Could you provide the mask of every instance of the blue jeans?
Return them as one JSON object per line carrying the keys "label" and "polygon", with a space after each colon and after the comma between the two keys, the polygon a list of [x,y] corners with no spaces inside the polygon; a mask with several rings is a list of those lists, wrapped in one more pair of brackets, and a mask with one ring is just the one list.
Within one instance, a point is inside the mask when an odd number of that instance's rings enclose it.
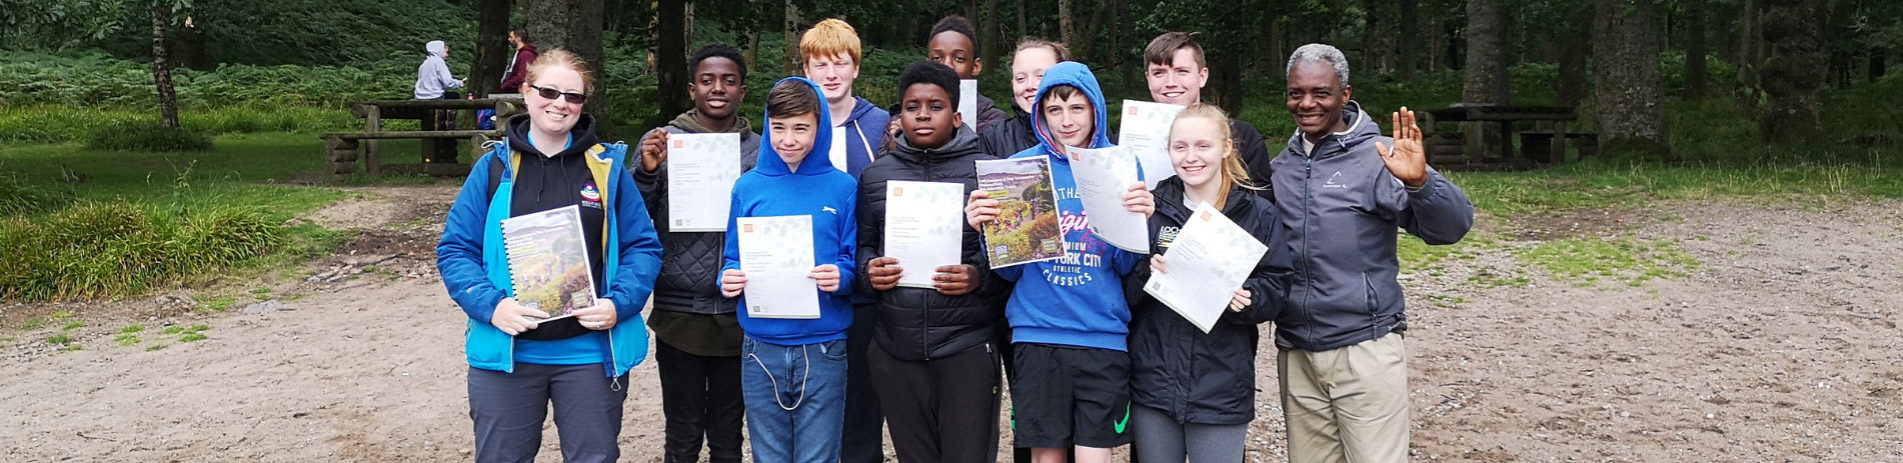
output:
{"label": "blue jeans", "polygon": [[803,345],[781,346],[745,337],[742,344],[742,379],[747,425],[755,462],[832,463],[839,461],[841,436],[844,417],[847,355],[843,339]]}

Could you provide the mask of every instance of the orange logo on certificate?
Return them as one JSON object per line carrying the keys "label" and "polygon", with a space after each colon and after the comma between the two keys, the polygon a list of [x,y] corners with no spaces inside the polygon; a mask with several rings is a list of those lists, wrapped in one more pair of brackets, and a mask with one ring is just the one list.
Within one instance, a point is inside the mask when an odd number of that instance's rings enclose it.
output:
{"label": "orange logo on certificate", "polygon": [[684,141],[682,140],[674,140],[673,145],[674,148],[684,148]]}

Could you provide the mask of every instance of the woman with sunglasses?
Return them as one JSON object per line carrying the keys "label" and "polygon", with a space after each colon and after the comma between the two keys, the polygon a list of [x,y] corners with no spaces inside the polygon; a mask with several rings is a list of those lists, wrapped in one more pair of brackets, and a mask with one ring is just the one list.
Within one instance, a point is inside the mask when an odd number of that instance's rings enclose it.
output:
{"label": "woman with sunglasses", "polygon": [[[558,48],[541,55],[530,65],[523,91],[528,114],[512,117],[506,125],[507,138],[477,160],[449,214],[437,251],[439,270],[450,295],[468,316],[465,347],[468,365],[468,392],[478,462],[532,461],[540,447],[543,424],[551,405],[565,461],[616,461],[628,371],[646,357],[647,335],[640,313],[659,271],[661,247],[635,182],[625,166],[626,145],[598,143],[592,117],[581,112],[592,80],[582,59]],[[597,300],[568,318],[540,321],[546,315],[515,300],[499,223],[503,218],[578,205]]]}

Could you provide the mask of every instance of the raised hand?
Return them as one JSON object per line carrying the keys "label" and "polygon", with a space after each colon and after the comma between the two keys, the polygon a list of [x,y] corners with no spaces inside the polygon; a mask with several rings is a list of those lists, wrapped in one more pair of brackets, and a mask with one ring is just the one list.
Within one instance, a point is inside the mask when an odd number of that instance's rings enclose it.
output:
{"label": "raised hand", "polygon": [[1382,143],[1376,142],[1377,153],[1381,156],[1389,172],[1410,188],[1419,188],[1426,183],[1426,165],[1425,154],[1422,143],[1423,134],[1412,111],[1403,106],[1399,112],[1392,113],[1393,140],[1396,144],[1391,149]]}
{"label": "raised hand", "polygon": [[1143,182],[1135,182],[1128,187],[1122,196],[1123,204],[1128,211],[1143,214],[1146,218],[1153,214],[1155,205],[1154,198]]}
{"label": "raised hand", "polygon": [[658,128],[650,131],[648,136],[639,146],[643,172],[653,172],[666,160],[668,136],[668,132]]}

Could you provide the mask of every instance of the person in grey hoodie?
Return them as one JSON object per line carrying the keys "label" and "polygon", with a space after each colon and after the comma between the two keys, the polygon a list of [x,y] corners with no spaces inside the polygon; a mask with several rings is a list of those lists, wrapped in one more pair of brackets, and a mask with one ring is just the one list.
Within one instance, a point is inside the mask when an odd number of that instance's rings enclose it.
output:
{"label": "person in grey hoodie", "polygon": [[[463,85],[462,81],[455,78],[446,63],[449,50],[445,42],[437,40],[426,43],[426,58],[419,66],[413,93],[414,98],[424,100],[445,98],[445,89],[460,89]],[[456,97],[451,93],[450,98]]]}
{"label": "person in grey hoodie", "polygon": [[1289,459],[1292,463],[1334,461],[1402,462],[1408,459],[1409,417],[1406,359],[1402,333],[1407,329],[1402,289],[1398,281],[1397,226],[1433,245],[1455,244],[1471,229],[1474,211],[1464,192],[1426,164],[1418,126],[1406,107],[1391,116],[1395,138],[1383,137],[1375,121],[1351,99],[1348,62],[1338,49],[1321,43],[1298,47],[1287,63],[1287,107],[1299,127],[1280,156],[1271,161],[1275,199],[1294,264],[1286,303],[1275,319],[1278,378],[1287,427]]}

